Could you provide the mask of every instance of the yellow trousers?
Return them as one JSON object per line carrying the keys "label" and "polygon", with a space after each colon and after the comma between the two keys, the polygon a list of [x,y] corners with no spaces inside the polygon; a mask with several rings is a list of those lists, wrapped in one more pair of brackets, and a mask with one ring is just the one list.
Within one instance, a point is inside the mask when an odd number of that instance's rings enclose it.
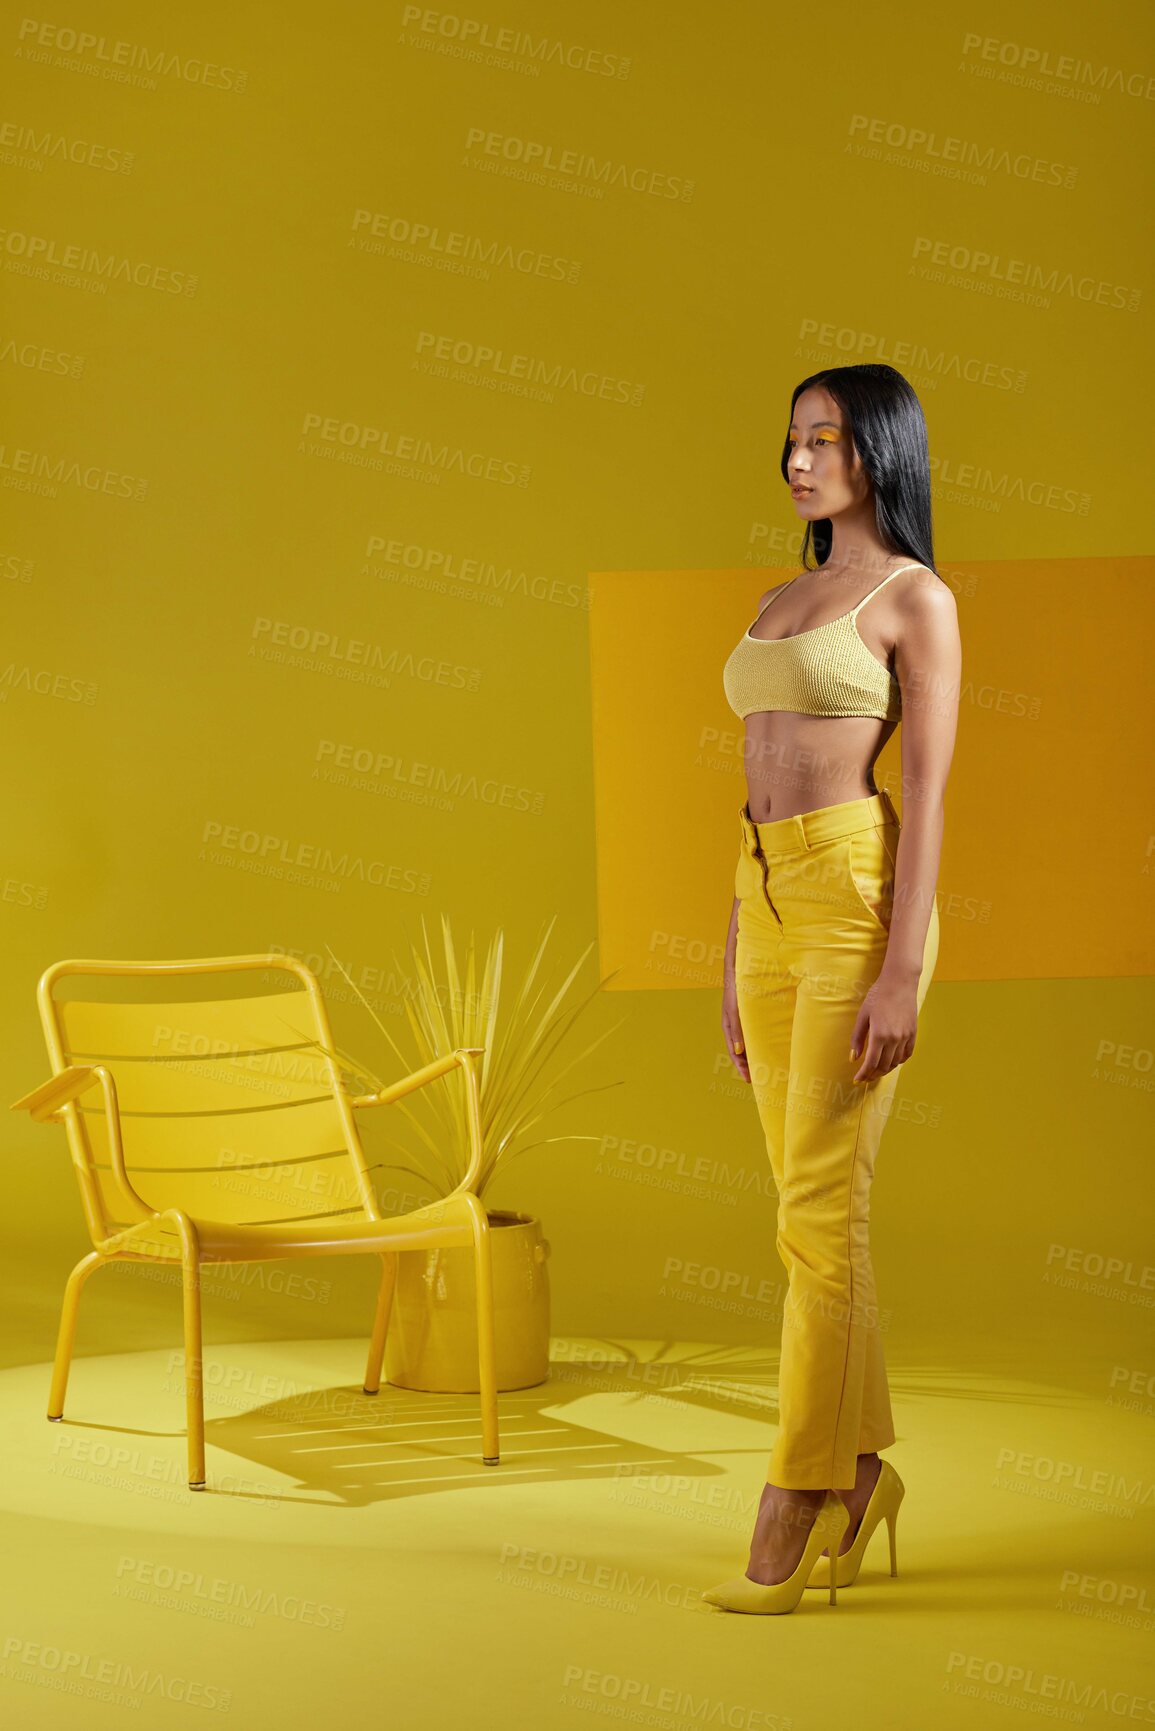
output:
{"label": "yellow trousers", "polygon": [[[883,1449],[895,1440],[868,1231],[870,1193],[878,1150],[902,1065],[872,1083],[852,1081],[863,1057],[849,1058],[851,1036],[862,999],[883,965],[891,916],[899,820],[889,795],[881,793],[756,825],[745,802],[740,810],[741,846],[734,882],[739,906],[736,953],[737,1001],[750,1076],[778,1194],[777,1248],[788,1274],[779,1366],[779,1425],[766,1480],[781,1487],[847,1489],[855,1484],[857,1454]],[[936,899],[928,928],[916,999],[921,1009],[939,953],[939,915]]]}

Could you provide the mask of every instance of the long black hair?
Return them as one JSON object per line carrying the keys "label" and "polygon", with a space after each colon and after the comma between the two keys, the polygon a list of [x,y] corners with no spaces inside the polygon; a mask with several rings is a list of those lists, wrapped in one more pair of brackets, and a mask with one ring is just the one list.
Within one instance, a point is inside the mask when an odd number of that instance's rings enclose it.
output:
{"label": "long black hair", "polygon": [[[921,404],[910,383],[894,368],[885,364],[862,364],[825,369],[804,379],[795,387],[791,401],[791,421],[799,395],[812,386],[824,387],[844,411],[856,451],[873,485],[876,526],[884,545],[934,570],[930,466],[927,428]],[[802,547],[802,566],[808,570],[807,553],[813,547],[819,566],[829,558],[832,542],[831,519],[808,520]],[[788,461],[791,443],[786,435],[780,464],[784,479],[789,480]]]}

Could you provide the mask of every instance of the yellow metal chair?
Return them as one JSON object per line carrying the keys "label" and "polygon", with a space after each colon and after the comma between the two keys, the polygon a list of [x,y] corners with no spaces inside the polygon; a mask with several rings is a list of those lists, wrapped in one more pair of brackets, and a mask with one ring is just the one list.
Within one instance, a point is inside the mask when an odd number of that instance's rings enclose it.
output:
{"label": "yellow metal chair", "polygon": [[[62,1419],[81,1288],[94,1269],[114,1260],[180,1263],[182,1271],[189,1481],[192,1490],[205,1488],[200,1269],[205,1264],[369,1252],[382,1257],[382,1273],[364,1384],[365,1395],[378,1394],[399,1252],[471,1243],[475,1259],[483,1462],[499,1461],[492,1270],[487,1213],[474,1188],[483,1158],[478,1065],[485,1048],[457,1048],[373,1095],[349,1095],[337,1064],[319,1048],[335,1048],[319,983],[310,969],[285,955],[250,955],[182,961],[62,961],[46,969],[38,985],[38,1003],[54,1075],[12,1106],[39,1121],[63,1121],[93,1249],[76,1265],[66,1284],[48,1411],[53,1422]],[[386,1104],[460,1067],[471,1153],[465,1176],[448,1196],[403,1215],[380,1216],[353,1110]],[[257,970],[295,976],[295,989],[163,1003],[55,997],[55,983],[73,976],[245,976]]]}

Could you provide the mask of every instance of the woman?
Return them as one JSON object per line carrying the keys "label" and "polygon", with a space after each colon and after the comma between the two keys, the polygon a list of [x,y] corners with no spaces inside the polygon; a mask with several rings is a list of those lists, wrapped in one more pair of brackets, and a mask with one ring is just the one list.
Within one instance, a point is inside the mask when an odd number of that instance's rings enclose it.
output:
{"label": "woman", "polygon": [[[805,1585],[849,1585],[872,1530],[886,1518],[895,1569],[895,1521],[903,1483],[877,1452],[895,1441],[868,1240],[869,1194],[879,1142],[938,956],[939,920],[935,894],[942,840],[944,793],[956,732],[962,654],[953,592],[933,571],[929,457],[923,412],[909,383],[890,366],[861,365],[817,372],[796,387],[781,468],[805,532],[801,574],[771,589],[723,670],[727,698],[746,725],[747,799],[740,811],[741,844],[726,952],[722,1025],[733,1063],[752,1086],[778,1191],[777,1246],[789,1276],[780,1354],[778,1427],[745,1572],[704,1594],[707,1602],[735,1611],[780,1612],[794,1609]],[[901,717],[902,824],[887,792],[875,788],[873,763]]]}

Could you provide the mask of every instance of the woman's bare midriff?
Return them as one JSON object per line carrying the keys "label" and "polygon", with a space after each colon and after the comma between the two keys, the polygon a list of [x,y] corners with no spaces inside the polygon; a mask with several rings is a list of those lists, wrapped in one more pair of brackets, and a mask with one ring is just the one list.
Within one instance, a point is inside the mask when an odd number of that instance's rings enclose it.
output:
{"label": "woman's bare midriff", "polygon": [[775,821],[877,793],[873,770],[876,759],[899,722],[865,717],[819,717],[783,711],[754,712],[747,716],[744,754],[750,819],[756,823]]}

